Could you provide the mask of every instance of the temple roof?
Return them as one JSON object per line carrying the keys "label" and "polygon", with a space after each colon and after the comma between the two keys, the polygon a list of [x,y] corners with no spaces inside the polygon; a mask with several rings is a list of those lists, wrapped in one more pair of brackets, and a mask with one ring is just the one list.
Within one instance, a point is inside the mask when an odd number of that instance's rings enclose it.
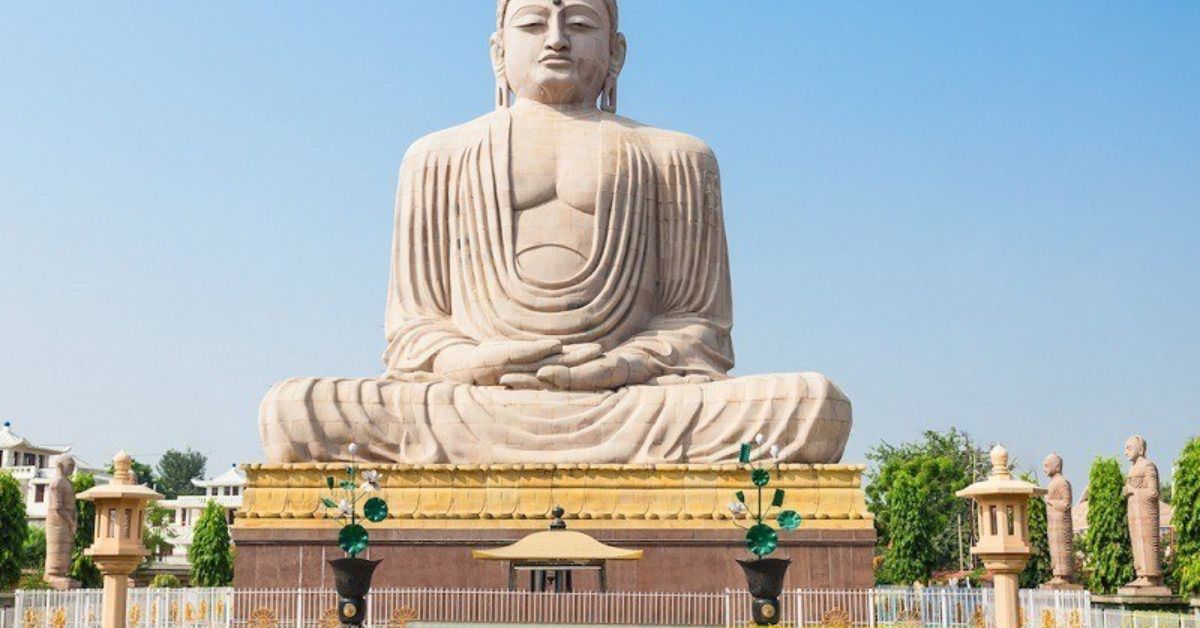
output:
{"label": "temple roof", "polygon": [[246,482],[245,472],[235,466],[231,466],[226,472],[214,478],[207,480],[192,480],[192,484],[198,487],[244,486]]}
{"label": "temple roof", "polygon": [[71,445],[40,445],[34,444],[12,431],[10,422],[5,421],[2,427],[0,427],[0,449],[11,449],[20,448],[48,454],[63,454],[71,449]]}
{"label": "temple roof", "polygon": [[637,560],[642,557],[643,551],[620,548],[607,545],[584,533],[566,530],[548,530],[531,534],[512,544],[491,550],[476,550],[472,552],[474,558],[482,560],[496,560],[542,562],[573,562],[615,560]]}

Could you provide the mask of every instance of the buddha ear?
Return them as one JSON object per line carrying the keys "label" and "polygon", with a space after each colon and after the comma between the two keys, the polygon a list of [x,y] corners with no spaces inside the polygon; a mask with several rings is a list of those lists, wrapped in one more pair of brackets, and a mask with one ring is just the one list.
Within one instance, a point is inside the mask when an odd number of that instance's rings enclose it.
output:
{"label": "buddha ear", "polygon": [[627,47],[627,41],[623,33],[617,33],[614,39],[610,61],[609,75],[616,76],[621,72],[626,59]]}
{"label": "buddha ear", "polygon": [[489,41],[490,54],[496,81],[495,85],[495,105],[497,109],[507,108],[511,102],[509,86],[507,80],[501,32],[496,32],[491,37]]}
{"label": "buddha ear", "polygon": [[601,97],[601,109],[610,113],[615,113],[617,106],[617,81],[626,59],[627,45],[626,39],[622,33],[617,33],[612,47],[609,70],[605,80],[604,87]]}

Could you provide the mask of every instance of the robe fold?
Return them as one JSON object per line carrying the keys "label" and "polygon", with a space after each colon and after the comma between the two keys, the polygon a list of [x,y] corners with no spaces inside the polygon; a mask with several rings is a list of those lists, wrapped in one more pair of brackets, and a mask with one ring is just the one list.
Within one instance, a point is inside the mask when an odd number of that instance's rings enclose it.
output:
{"label": "robe fold", "polygon": [[[780,460],[794,462],[837,462],[852,424],[849,401],[826,377],[811,373],[728,378],[733,363],[731,291],[717,161],[701,141],[606,114],[601,122],[601,153],[617,157],[604,161],[600,175],[611,184],[599,186],[590,255],[573,277],[553,282],[521,277],[516,260],[510,149],[511,117],[504,110],[419,140],[405,156],[399,179],[386,323],[385,377],[380,379],[297,378],[277,384],[262,402],[260,428],[267,455],[274,462],[345,459],[349,442],[359,443],[359,458],[410,463],[585,462],[598,463],[720,462],[736,460],[739,446],[760,434],[781,448]],[[656,377],[702,375],[712,383],[633,386],[602,392],[528,391],[448,382],[433,372],[434,358],[447,347],[497,340],[560,339],[563,344],[597,343],[610,355],[632,354],[649,361]]]}

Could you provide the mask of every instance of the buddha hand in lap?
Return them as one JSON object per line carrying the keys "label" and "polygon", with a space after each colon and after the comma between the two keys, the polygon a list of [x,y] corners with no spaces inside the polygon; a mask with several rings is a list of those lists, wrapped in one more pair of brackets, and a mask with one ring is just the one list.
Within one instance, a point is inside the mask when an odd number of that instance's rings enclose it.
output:
{"label": "buddha hand in lap", "polygon": [[426,136],[410,147],[400,171],[387,317],[386,375],[378,379],[297,378],[275,385],[262,403],[260,425],[265,448],[273,462],[346,459],[352,441],[368,459],[415,463],[583,462],[602,463],[714,462],[735,461],[740,444],[763,434],[763,447],[779,445],[781,461],[832,462],[839,460],[851,425],[849,401],[830,381],[815,373],[728,377],[733,362],[730,284],[717,163],[711,149],[694,137],[644,126],[615,114],[617,81],[627,46],[617,27],[616,0],[501,0],[491,48],[497,79],[497,110],[466,124]]}

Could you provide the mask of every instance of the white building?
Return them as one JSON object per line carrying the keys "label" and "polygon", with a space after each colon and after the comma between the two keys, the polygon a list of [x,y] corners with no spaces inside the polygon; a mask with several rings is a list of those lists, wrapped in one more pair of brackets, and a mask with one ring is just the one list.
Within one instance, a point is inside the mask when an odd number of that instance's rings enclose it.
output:
{"label": "white building", "polygon": [[[45,521],[48,486],[52,478],[51,457],[68,453],[72,447],[67,445],[34,444],[12,430],[11,422],[5,421],[0,429],[0,472],[8,472],[17,480],[26,506],[27,517],[30,523],[42,527]],[[93,467],[75,456],[76,471],[93,474],[98,484],[106,483],[112,478],[104,471]]]}
{"label": "white building", "polygon": [[172,510],[174,514],[172,521],[167,528],[167,541],[174,547],[169,555],[160,557],[160,561],[165,564],[187,564],[187,554],[193,538],[194,526],[210,501],[215,501],[225,509],[227,522],[232,525],[234,521],[234,513],[241,507],[246,480],[244,472],[234,466],[219,476],[210,480],[192,480],[194,485],[205,490],[204,494],[180,496],[175,499],[157,502],[159,506]]}

